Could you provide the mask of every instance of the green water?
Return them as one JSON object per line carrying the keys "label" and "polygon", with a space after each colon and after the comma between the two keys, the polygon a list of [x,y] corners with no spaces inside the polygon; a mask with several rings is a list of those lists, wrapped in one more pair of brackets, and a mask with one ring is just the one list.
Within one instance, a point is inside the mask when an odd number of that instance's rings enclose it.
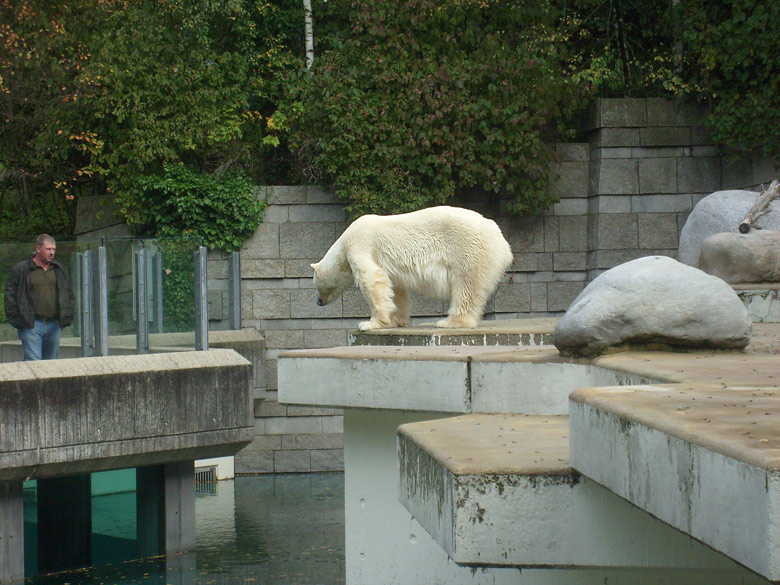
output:
{"label": "green water", "polygon": [[111,563],[86,569],[36,577],[26,581],[31,585],[97,584],[110,585],[126,584],[217,585],[295,585],[300,584],[341,585],[345,584],[344,561],[344,503],[342,474],[306,474],[299,475],[252,476],[217,482],[198,489],[196,503],[196,550],[194,554],[140,561],[131,559],[135,544],[135,494],[131,492],[93,497],[93,559],[111,559]]}

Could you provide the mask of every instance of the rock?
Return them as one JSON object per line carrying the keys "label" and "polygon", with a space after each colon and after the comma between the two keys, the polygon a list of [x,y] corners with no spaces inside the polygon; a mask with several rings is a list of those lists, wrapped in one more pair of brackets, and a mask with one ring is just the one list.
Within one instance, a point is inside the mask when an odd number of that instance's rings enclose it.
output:
{"label": "rock", "polygon": [[[730,232],[737,232],[739,225],[747,213],[757,200],[759,194],[752,191],[730,190],[715,192],[702,199],[691,212],[681,232],[679,246],[678,257],[679,261],[692,266],[697,266],[701,244],[705,238],[715,233]],[[769,203],[770,212],[757,220],[757,228],[780,231],[780,199],[775,199]]]}
{"label": "rock", "polygon": [[752,326],[747,310],[733,289],[721,279],[667,257],[649,256],[625,263],[605,272],[592,281],[574,301],[558,324],[553,335],[553,342],[563,355],[591,356],[603,353],[611,347],[627,345],[652,346],[659,345],[680,348],[710,348],[741,349],[749,344]]}
{"label": "rock", "polygon": [[726,232],[710,235],[702,242],[698,264],[700,269],[731,283],[780,282],[780,231],[766,230],[752,230],[746,234]]}

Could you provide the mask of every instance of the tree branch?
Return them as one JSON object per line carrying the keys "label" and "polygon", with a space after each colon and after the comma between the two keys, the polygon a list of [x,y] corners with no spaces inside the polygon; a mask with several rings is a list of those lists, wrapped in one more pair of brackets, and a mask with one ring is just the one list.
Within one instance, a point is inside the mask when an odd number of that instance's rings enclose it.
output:
{"label": "tree branch", "polygon": [[745,234],[749,232],[752,228],[756,228],[755,224],[759,218],[770,212],[769,203],[780,195],[780,180],[775,179],[771,184],[769,188],[760,194],[756,202],[739,225],[739,232]]}

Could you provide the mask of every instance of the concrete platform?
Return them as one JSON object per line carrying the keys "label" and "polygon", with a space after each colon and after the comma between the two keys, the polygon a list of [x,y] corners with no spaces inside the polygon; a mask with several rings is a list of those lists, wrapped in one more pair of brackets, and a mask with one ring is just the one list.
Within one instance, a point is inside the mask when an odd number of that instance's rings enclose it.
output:
{"label": "concrete platform", "polygon": [[733,561],[651,517],[595,482],[574,471],[569,462],[569,428],[567,416],[490,415],[478,414],[401,425],[397,433],[400,468],[400,501],[458,565],[492,566],[654,567],[736,570]]}
{"label": "concrete platform", "polygon": [[568,414],[568,395],[576,388],[593,385],[619,385],[651,382],[648,378],[560,357],[554,347],[546,346],[538,348],[522,347],[447,346],[425,347],[356,346],[327,349],[290,351],[280,354],[278,361],[279,402],[306,406],[393,409],[401,407],[405,410],[452,413],[486,412],[493,413]]}
{"label": "concrete platform", "polygon": [[[746,381],[741,383],[713,371],[714,377],[723,380],[716,384],[701,383],[648,387],[581,389],[572,394],[571,424],[572,464],[578,470],[620,496],[665,522],[720,551],[772,581],[780,580],[780,391],[770,379],[771,385],[750,387],[750,378],[755,378],[756,370],[747,362]],[[780,374],[776,363],[773,376]]]}
{"label": "concrete platform", "polygon": [[[778,473],[771,450],[780,448],[771,425],[780,413],[771,409],[780,391],[780,325],[755,322],[752,342],[745,352],[673,352],[627,351],[589,360],[563,360],[553,347],[491,347],[470,345],[443,347],[356,347],[282,353],[280,357],[280,401],[306,405],[345,407],[345,449],[347,540],[347,583],[360,583],[376,572],[398,576],[389,582],[493,583],[510,577],[504,571],[519,567],[546,583],[557,583],[564,571],[578,571],[577,584],[586,570],[602,579],[639,582],[654,571],[694,571],[697,577],[670,577],[669,583],[765,583],[764,578],[780,581],[777,558],[780,552]],[[568,395],[573,392],[570,462],[551,470],[523,467],[523,451],[496,450],[498,435],[476,413],[493,413],[494,421],[511,414],[556,415],[568,413]],[[717,398],[722,406],[702,414],[696,428],[680,423],[686,409],[670,407],[684,395],[700,409]],[[405,423],[400,440],[401,500],[407,509],[393,504],[399,474],[388,439]],[[732,420],[735,410],[751,411],[752,403],[763,408],[761,418]],[[557,460],[555,443],[545,435],[545,449],[534,455]],[[513,440],[533,448],[536,429],[526,437],[519,426]],[[479,574],[454,571],[453,560],[465,568],[479,567]],[[386,528],[383,540],[373,539],[378,524]],[[665,418],[653,413],[668,408]],[[454,420],[449,415],[474,413]]]}

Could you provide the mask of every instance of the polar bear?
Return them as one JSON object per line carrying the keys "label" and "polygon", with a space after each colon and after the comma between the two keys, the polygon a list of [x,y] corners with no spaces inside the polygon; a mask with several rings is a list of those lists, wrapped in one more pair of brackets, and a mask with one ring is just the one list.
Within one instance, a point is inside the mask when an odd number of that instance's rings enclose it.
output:
{"label": "polar bear", "polygon": [[358,286],[368,302],[371,313],[370,320],[359,323],[360,331],[409,325],[409,290],[416,291],[426,296],[449,301],[448,317],[435,322],[437,327],[472,328],[477,326],[487,301],[513,259],[512,251],[496,223],[471,210],[446,206],[437,206],[409,213],[388,216],[364,215],[353,222],[331,247],[320,262],[311,265],[314,271],[314,284],[318,291],[317,304],[321,306],[331,303],[352,285]]}

